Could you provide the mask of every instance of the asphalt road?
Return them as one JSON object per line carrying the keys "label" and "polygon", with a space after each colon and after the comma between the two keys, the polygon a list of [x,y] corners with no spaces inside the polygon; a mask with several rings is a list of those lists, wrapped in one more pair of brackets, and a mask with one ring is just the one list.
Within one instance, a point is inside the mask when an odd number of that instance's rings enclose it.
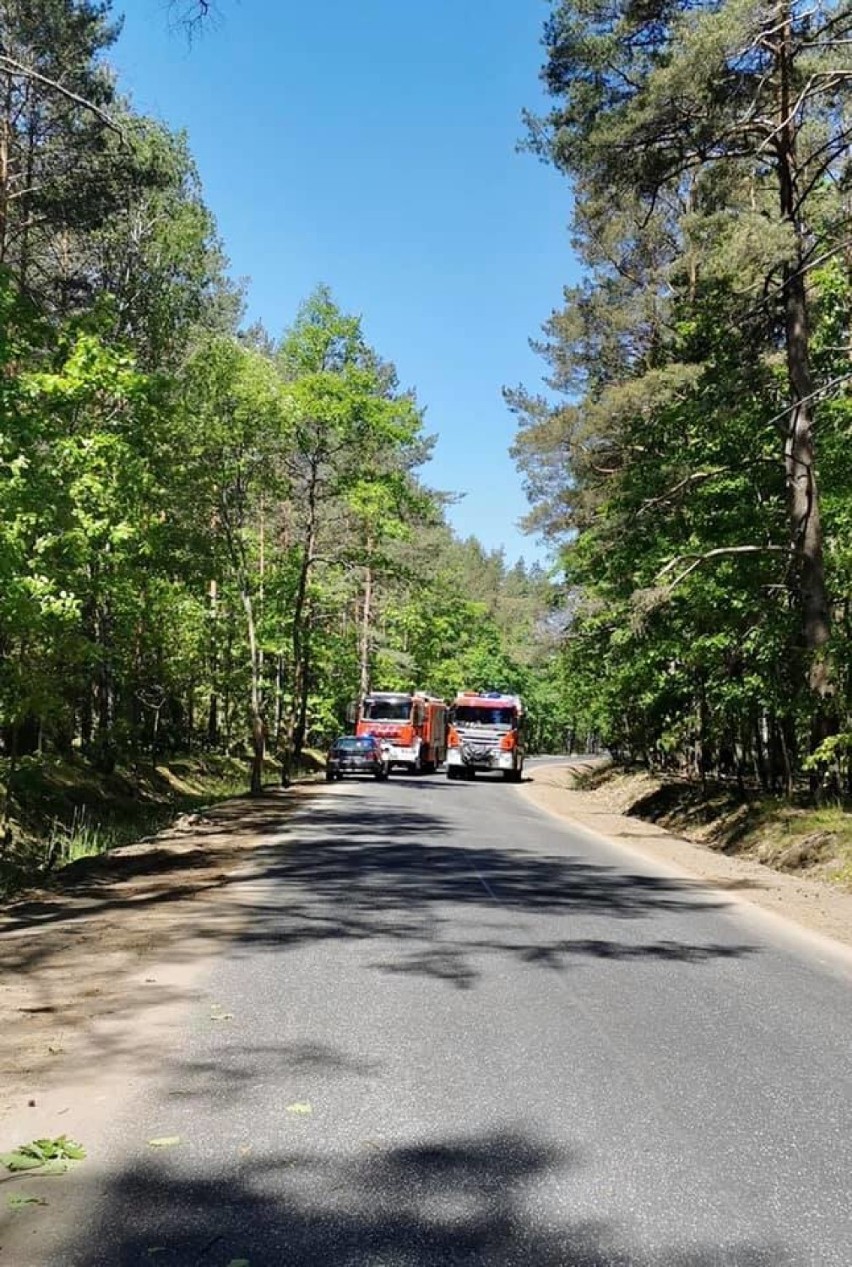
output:
{"label": "asphalt road", "polygon": [[[848,1267],[852,1262],[852,1015],[849,971],[786,942],[740,904],[660,872],[654,865],[536,811],[513,787],[481,778],[471,784],[393,776],[389,784],[347,782],[321,792],[271,840],[260,871],[243,879],[253,909],[249,927],[219,958],[207,984],[231,1023],[216,1025],[188,1016],[181,1036],[132,1105],[117,1106],[107,1172],[51,1263],[96,1265],[302,1267],[424,1267],[429,1263],[532,1267]],[[143,1141],[157,1135],[180,1135],[181,1146],[154,1152]]]}

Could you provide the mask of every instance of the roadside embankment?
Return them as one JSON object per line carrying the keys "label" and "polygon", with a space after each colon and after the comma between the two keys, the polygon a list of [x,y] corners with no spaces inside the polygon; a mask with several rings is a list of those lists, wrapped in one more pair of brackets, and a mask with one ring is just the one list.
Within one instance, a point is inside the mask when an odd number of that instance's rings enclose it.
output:
{"label": "roadside embankment", "polygon": [[[43,756],[24,757],[12,775],[0,770],[4,783],[0,805],[0,902],[32,886],[50,885],[55,877],[81,860],[152,838],[182,816],[246,793],[248,786],[248,761],[214,752],[163,759],[154,769],[149,763],[119,766],[105,774],[81,756],[66,758]],[[273,786],[280,781],[280,766],[271,760],[267,762],[266,780]],[[307,765],[317,766],[315,754],[307,754]]]}

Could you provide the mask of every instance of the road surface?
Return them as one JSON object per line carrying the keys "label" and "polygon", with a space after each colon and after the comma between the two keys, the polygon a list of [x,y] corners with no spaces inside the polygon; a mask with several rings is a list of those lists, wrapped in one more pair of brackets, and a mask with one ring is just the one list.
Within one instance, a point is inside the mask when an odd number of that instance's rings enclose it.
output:
{"label": "road surface", "polygon": [[[172,1043],[131,1103],[117,1103],[102,1153],[80,1169],[74,1197],[32,1265],[202,1267],[425,1267],[429,1264],[535,1267],[845,1267],[852,1265],[852,1090],[850,973],[840,964],[793,945],[724,894],[673,878],[617,846],[540,813],[512,786],[481,778],[471,784],[393,775],[389,783],[348,782],[324,789],[273,835],[257,866],[239,878],[252,913],[245,930],[215,961],[204,987],[225,1021],[189,1008]],[[176,1137],[181,1143],[153,1150],[146,1140]]]}

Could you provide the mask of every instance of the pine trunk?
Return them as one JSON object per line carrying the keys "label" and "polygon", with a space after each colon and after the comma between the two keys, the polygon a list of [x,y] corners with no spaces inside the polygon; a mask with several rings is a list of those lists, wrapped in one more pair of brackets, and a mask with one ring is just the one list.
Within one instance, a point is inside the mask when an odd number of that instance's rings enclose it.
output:
{"label": "pine trunk", "polygon": [[835,677],[828,649],[831,633],[831,618],[824,563],[823,538],[816,473],[814,437],[814,381],[811,366],[807,295],[805,277],[806,244],[796,181],[797,163],[797,125],[794,101],[791,7],[786,2],[779,8],[782,19],[778,57],[778,124],[776,145],[781,217],[790,225],[798,249],[786,265],[783,288],[786,366],[791,395],[791,406],[785,427],[784,450],[787,508],[792,553],[791,577],[796,601],[801,612],[803,642],[808,654],[808,684],[815,698],[812,722],[812,748],[831,731],[830,698],[835,692]]}

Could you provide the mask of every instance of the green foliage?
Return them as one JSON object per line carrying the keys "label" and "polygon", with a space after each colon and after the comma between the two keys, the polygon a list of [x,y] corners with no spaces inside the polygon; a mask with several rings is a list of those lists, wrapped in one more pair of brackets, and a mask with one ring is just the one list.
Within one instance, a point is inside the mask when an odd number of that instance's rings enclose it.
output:
{"label": "green foliage", "polygon": [[[823,771],[851,786],[847,748],[830,734],[849,730],[851,631],[845,596],[850,592],[849,337],[850,300],[844,199],[836,189],[848,176],[848,77],[839,72],[850,30],[849,12],[831,3],[816,15],[788,11],[784,50],[769,32],[778,15],[747,0],[679,7],[616,3],[605,10],[580,0],[556,0],[545,30],[545,79],[555,103],[546,119],[531,119],[531,146],[574,181],[576,245],[588,272],[545,326],[539,349],[549,365],[551,397],[534,397],[520,388],[506,395],[520,423],[513,451],[531,498],[529,524],[560,547],[567,592],[561,699],[572,723],[624,755],[705,777],[715,773],[789,792],[802,771]],[[820,480],[816,481],[815,435],[819,444]],[[798,103],[785,116],[781,101]]]}
{"label": "green foliage", "polygon": [[63,1173],[68,1167],[68,1163],[84,1159],[87,1153],[82,1146],[66,1136],[62,1135],[57,1137],[38,1139],[19,1146],[11,1152],[0,1153],[0,1164],[12,1172]]}
{"label": "green foliage", "polygon": [[449,694],[461,687],[490,685],[539,694],[541,715],[555,708],[553,645],[544,625],[554,596],[547,577],[452,536],[444,521],[444,499],[421,483],[420,469],[432,450],[417,400],[365,338],[360,319],[341,310],[325,286],[308,297],[278,342],[260,328],[240,330],[240,293],[226,277],[226,263],[185,137],[133,111],[102,59],[115,36],[108,6],[81,0],[35,7],[12,0],[4,6],[4,63],[0,70],[0,128],[7,158],[0,179],[0,826],[18,843],[3,854],[3,883],[13,885],[32,870],[32,851],[47,868],[121,843],[127,825],[97,812],[85,794],[70,806],[50,783],[63,770],[75,788],[85,769],[114,809],[123,801],[122,781],[156,783],[180,753],[249,757],[254,791],[269,774],[267,753],[297,767],[305,744],[321,746],[345,724],[347,705],[367,685],[427,688]]}

